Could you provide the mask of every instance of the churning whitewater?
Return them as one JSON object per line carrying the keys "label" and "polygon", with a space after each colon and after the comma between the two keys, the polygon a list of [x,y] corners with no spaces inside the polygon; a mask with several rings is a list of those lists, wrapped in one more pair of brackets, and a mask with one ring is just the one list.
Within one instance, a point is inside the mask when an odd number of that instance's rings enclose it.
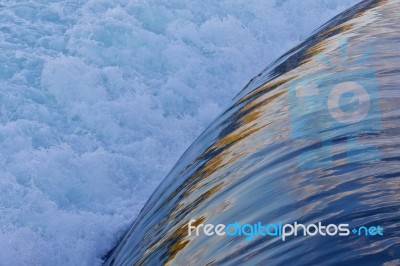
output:
{"label": "churning whitewater", "polygon": [[400,240],[398,230],[400,223],[400,132],[399,55],[400,25],[399,0],[365,0],[336,16],[303,42],[286,53],[249,82],[225,111],[217,117],[185,152],[148,200],[129,230],[115,248],[108,255],[104,266],[153,265],[222,265],[400,265]]}
{"label": "churning whitewater", "polygon": [[165,176],[182,153],[199,134],[230,102],[251,77],[288,49],[303,40],[322,23],[358,1],[332,0],[211,1],[156,1],[100,0],[84,1],[76,0],[58,1],[36,0],[23,2],[5,0],[0,3],[0,174],[0,256],[2,265],[100,265],[104,254],[113,247],[128,228],[154,189]]}

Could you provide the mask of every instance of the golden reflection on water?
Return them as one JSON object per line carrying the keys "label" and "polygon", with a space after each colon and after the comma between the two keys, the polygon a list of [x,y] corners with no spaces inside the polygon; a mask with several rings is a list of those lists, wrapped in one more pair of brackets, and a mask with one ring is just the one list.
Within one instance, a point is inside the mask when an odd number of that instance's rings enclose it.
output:
{"label": "golden reflection on water", "polygon": [[[187,224],[190,219],[197,219],[196,224],[240,221],[251,222],[267,218],[283,221],[313,221],[335,219],[346,219],[361,224],[373,220],[382,223],[400,215],[400,161],[399,112],[400,98],[398,77],[400,58],[398,47],[400,40],[400,1],[381,0],[372,2],[356,12],[338,17],[331,26],[327,26],[289,54],[284,63],[278,62],[270,72],[261,74],[248,85],[234,105],[217,120],[192,148],[201,145],[206,146],[197,156],[187,159],[183,157],[138,218],[133,228],[113,254],[108,262],[138,265],[153,263],[168,265],[217,265],[245,263],[262,265],[267,262],[274,264],[294,262],[296,253],[287,252],[297,247],[303,263],[319,256],[335,261],[336,257],[323,251],[310,255],[310,248],[329,247],[341,255],[341,260],[351,260],[355,256],[351,250],[363,244],[361,252],[367,256],[373,256],[374,252],[389,250],[394,245],[399,246],[399,240],[390,235],[384,240],[371,243],[366,240],[329,242],[306,238],[300,238],[283,244],[274,239],[250,242],[237,238],[189,236]],[[377,164],[365,158],[366,164],[353,166],[343,155],[349,147],[347,140],[333,144],[333,152],[336,157],[331,167],[323,169],[299,169],[296,159],[299,154],[311,149],[317,140],[311,139],[297,142],[291,139],[291,131],[288,90],[290,82],[312,75],[328,76],[338,72],[349,72],[374,68],[378,84],[382,130],[375,135],[361,134],[353,138],[361,145],[374,145],[379,147],[382,158]],[[320,109],[312,110],[315,106],[308,106],[311,111],[307,118],[316,123]],[[366,47],[374,48],[368,58],[360,64],[352,64],[364,56]],[[348,42],[345,58],[339,44],[344,37]],[[154,225],[147,230],[140,229],[147,224]],[[390,256],[390,252],[383,257],[390,264]],[[274,71],[280,74],[268,78]],[[264,78],[263,84],[251,86],[259,83]],[[344,130],[352,131],[350,126]],[[330,135],[336,131],[327,131]]]}

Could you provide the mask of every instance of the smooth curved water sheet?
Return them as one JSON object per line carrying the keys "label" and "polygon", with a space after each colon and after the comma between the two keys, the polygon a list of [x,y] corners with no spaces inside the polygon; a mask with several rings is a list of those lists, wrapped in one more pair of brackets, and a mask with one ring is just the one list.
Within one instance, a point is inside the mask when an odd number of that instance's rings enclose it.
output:
{"label": "smooth curved water sheet", "polygon": [[148,199],[182,154],[210,123],[231,103],[233,97],[256,72],[295,44],[304,40],[318,25],[361,0],[288,0],[170,0],[0,0],[0,247],[1,265],[69,265],[101,265],[103,256],[113,247],[130,227]]}
{"label": "smooth curved water sheet", "polygon": [[[210,125],[181,158],[147,203],[132,227],[120,243],[108,256],[106,265],[316,265],[322,263],[326,265],[398,265],[400,256],[400,237],[398,230],[400,223],[400,85],[399,78],[400,0],[364,1],[336,17],[303,43],[289,52],[251,81],[237,97],[235,103]],[[196,224],[224,224],[238,222],[242,224],[269,223],[300,223],[349,224],[350,229],[366,226],[382,226],[385,234],[368,237],[351,233],[347,236],[289,237],[285,242],[276,237],[255,236],[251,241],[242,236],[224,236],[188,235],[188,222],[196,218]]]}

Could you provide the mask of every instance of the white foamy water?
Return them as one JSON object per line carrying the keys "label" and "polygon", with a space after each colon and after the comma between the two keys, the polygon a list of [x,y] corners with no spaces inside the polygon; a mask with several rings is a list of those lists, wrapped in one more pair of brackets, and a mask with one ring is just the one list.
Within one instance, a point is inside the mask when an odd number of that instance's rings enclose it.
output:
{"label": "white foamy water", "polygon": [[281,54],[304,39],[321,24],[357,1],[333,0],[260,0],[194,1],[94,0],[90,1],[68,0],[62,1],[34,0],[21,2],[4,0],[0,4],[0,252],[0,265],[100,265],[102,258],[129,226],[154,189],[192,141],[230,102],[234,95],[256,74]]}

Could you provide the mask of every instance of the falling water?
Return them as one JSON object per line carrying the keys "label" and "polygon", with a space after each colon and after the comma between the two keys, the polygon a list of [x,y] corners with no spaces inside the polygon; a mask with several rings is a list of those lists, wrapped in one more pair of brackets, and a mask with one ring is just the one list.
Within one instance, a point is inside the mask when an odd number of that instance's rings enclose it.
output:
{"label": "falling water", "polygon": [[[211,124],[184,154],[144,207],[132,227],[119,244],[107,257],[106,265],[315,265],[321,263],[325,265],[341,264],[356,265],[379,264],[400,265],[400,237],[398,230],[400,223],[400,84],[399,79],[400,1],[377,1],[364,1],[334,18],[303,43],[286,54],[252,80],[236,97],[236,102]],[[349,224],[349,229],[380,225],[384,235],[364,236],[351,233],[346,236],[291,236],[284,241],[277,237],[259,235],[248,241],[244,236],[223,236],[189,235],[188,224],[193,218],[197,224],[225,224],[237,222],[242,224],[269,223],[300,223]]]}

